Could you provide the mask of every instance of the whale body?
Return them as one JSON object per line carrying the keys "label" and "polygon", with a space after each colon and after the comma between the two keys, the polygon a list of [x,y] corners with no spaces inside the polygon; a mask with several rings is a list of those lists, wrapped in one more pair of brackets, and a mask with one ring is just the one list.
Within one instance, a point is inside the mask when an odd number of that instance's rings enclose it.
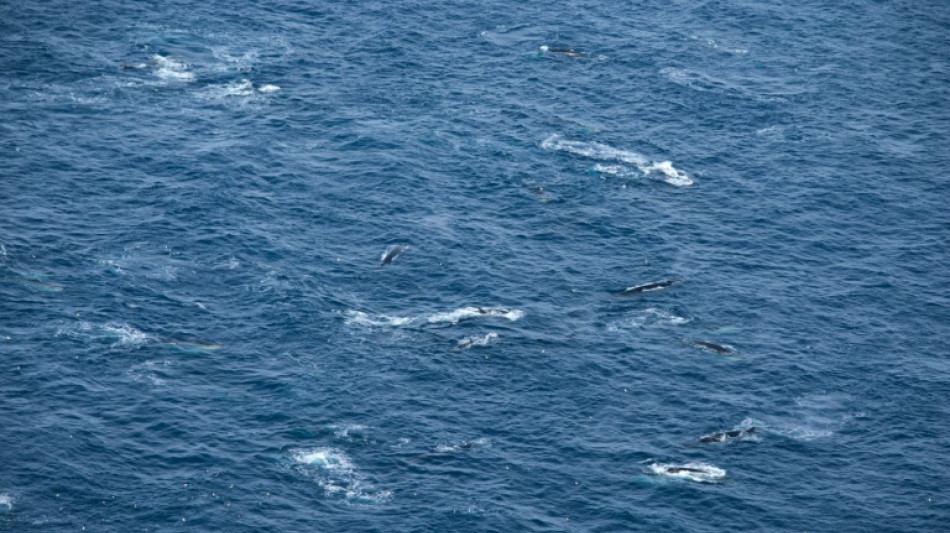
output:
{"label": "whale body", "polygon": [[699,439],[701,443],[708,444],[725,442],[729,440],[739,439],[740,438],[747,435],[751,435],[757,431],[757,427],[751,427],[749,428],[745,428],[734,430],[719,432],[710,435],[704,436]]}
{"label": "whale body", "polygon": [[727,356],[736,354],[736,351],[731,347],[726,345],[722,345],[706,341],[694,339],[682,339],[685,343],[704,350],[710,351],[719,355]]}
{"label": "whale body", "polygon": [[674,280],[664,280],[661,281],[629,287],[617,294],[620,296],[631,296],[659,290],[670,287],[677,282]]}
{"label": "whale body", "polygon": [[409,248],[405,245],[391,245],[384,251],[380,258],[380,267],[382,267],[390,264]]}

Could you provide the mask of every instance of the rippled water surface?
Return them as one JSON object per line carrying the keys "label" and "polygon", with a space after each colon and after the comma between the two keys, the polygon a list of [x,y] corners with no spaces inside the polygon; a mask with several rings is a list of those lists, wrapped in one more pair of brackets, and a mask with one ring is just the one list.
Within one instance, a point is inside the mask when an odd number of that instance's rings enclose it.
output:
{"label": "rippled water surface", "polygon": [[511,3],[507,2],[182,2],[34,2],[0,5],[0,531],[710,531],[938,531],[950,527],[949,268],[950,9],[925,2],[765,3],[748,1]]}

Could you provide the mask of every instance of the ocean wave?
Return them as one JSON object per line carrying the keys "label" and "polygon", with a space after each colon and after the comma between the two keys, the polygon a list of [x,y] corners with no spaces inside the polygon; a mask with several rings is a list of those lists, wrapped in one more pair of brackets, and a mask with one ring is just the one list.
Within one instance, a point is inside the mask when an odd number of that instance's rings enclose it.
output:
{"label": "ocean wave", "polygon": [[[686,187],[694,184],[692,177],[685,172],[674,167],[670,161],[652,161],[637,152],[615,148],[608,145],[595,142],[565,140],[559,135],[555,134],[548,137],[541,143],[541,147],[546,150],[565,152],[600,161],[618,161],[635,167],[643,176],[660,178],[660,180],[677,187]],[[619,165],[611,165],[607,166],[597,165],[594,170],[614,175],[623,176],[628,175],[627,168]]]}

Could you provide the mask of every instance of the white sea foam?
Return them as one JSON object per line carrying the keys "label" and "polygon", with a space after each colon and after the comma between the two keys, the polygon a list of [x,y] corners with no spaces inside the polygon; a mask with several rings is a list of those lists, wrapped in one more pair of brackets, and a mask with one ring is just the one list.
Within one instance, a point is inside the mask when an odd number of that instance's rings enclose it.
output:
{"label": "white sea foam", "polygon": [[313,448],[309,449],[290,449],[291,456],[302,473],[314,476],[315,481],[323,488],[327,496],[340,495],[348,502],[357,503],[376,503],[389,499],[393,494],[389,491],[380,491],[367,482],[362,474],[358,472],[351,460],[343,451],[333,448]]}
{"label": "white sea foam", "polygon": [[631,169],[622,165],[610,165],[596,164],[593,169],[596,172],[609,175],[621,177],[628,177],[632,173]]}
{"label": "white sea foam", "polygon": [[505,318],[511,321],[517,321],[525,315],[524,311],[502,307],[464,307],[453,311],[436,313],[420,317],[404,317],[381,314],[371,314],[360,311],[350,310],[345,312],[346,317],[344,321],[345,325],[351,325],[369,327],[397,327],[409,325],[416,323],[445,323],[456,324],[462,320],[481,317],[496,317]]}
{"label": "white sea foam", "polygon": [[348,456],[343,452],[339,450],[331,448],[315,448],[311,449],[297,449],[291,450],[292,457],[297,463],[315,466],[323,470],[348,473],[353,471],[353,466]]}
{"label": "white sea foam", "polygon": [[672,464],[654,463],[648,466],[649,473],[656,475],[674,479],[681,479],[705,483],[712,483],[722,481],[726,476],[726,471],[713,465],[702,463],[691,463],[681,464]]}
{"label": "white sea foam", "polygon": [[108,323],[102,326],[102,330],[107,333],[115,335],[119,337],[119,344],[126,345],[140,345],[149,341],[151,336],[127,324],[121,323]]}
{"label": "white sea foam", "polygon": [[149,342],[153,339],[150,335],[139,330],[128,324],[111,322],[104,324],[98,324],[82,321],[75,324],[59,327],[56,332],[56,336],[63,336],[103,340],[119,338],[112,346],[139,346]]}
{"label": "white sea foam", "polygon": [[710,48],[727,54],[736,55],[746,55],[750,52],[748,49],[741,47],[732,47],[724,45],[711,38],[702,39],[694,35],[692,39],[701,40],[704,45]]}
{"label": "white sea foam", "polygon": [[361,311],[347,310],[344,324],[371,327],[395,327],[404,326],[412,323],[415,319],[411,317],[401,317],[379,314],[372,315]]}
{"label": "white sea foam", "polygon": [[[619,149],[601,143],[582,141],[571,141],[565,140],[559,135],[555,134],[542,141],[541,147],[546,150],[561,151],[600,161],[618,161],[625,164],[632,165],[644,175],[650,177],[658,177],[663,181],[673,186],[684,187],[693,185],[693,179],[685,172],[675,168],[670,161],[663,161],[655,162],[636,152]],[[626,168],[618,165],[610,165],[606,166],[598,165],[595,170],[609,174],[623,176]]]}
{"label": "white sea foam", "polygon": [[645,173],[658,172],[664,176],[663,181],[678,187],[684,187],[693,185],[693,181],[689,175],[682,171],[673,167],[671,161],[664,161],[660,162],[655,162],[644,169],[640,169]]}
{"label": "white sea foam", "polygon": [[245,79],[232,82],[219,87],[220,93],[223,96],[248,96],[254,94],[255,92],[253,84],[250,80]]}
{"label": "white sea foam", "polygon": [[0,506],[5,506],[7,511],[12,510],[14,500],[10,495],[6,494],[0,494]]}
{"label": "white sea foam", "polygon": [[689,318],[679,316],[671,312],[656,308],[650,308],[636,312],[627,318],[615,321],[608,324],[607,329],[612,332],[625,330],[631,328],[660,327],[669,325],[673,326],[685,324],[691,321]]}
{"label": "white sea foam", "polygon": [[156,67],[155,75],[164,80],[171,81],[179,81],[186,82],[193,81],[195,77],[194,73],[190,71],[186,64],[172,57],[168,56],[154,55],[152,61]]}
{"label": "white sea foam", "polygon": [[240,55],[232,55],[228,48],[220,46],[212,47],[212,53],[215,58],[223,63],[218,70],[230,70],[235,69],[240,72],[249,72],[254,64],[258,62],[260,54],[257,50],[246,51]]}
{"label": "white sea foam", "polygon": [[524,317],[525,312],[515,309],[510,309],[503,307],[465,307],[453,311],[441,313],[436,313],[428,316],[426,320],[430,323],[435,323],[446,322],[455,324],[462,320],[471,318],[482,317],[500,317],[505,318],[511,321],[516,321]]}
{"label": "white sea foam", "polygon": [[345,424],[341,425],[332,425],[328,428],[333,431],[335,437],[339,439],[344,439],[348,440],[357,436],[365,436],[366,432],[369,428],[367,426],[358,424]]}
{"label": "white sea foam", "polygon": [[262,94],[272,93],[280,90],[280,86],[268,84],[257,86],[250,80],[246,79],[241,79],[224,84],[210,85],[204,89],[200,94],[206,98],[215,99],[237,97],[250,97]]}
{"label": "white sea foam", "polygon": [[132,380],[136,382],[146,380],[155,386],[162,386],[166,384],[166,380],[161,377],[159,373],[163,370],[171,366],[171,361],[167,360],[162,361],[147,361],[143,363],[131,366],[126,372]]}
{"label": "white sea foam", "polygon": [[499,335],[493,331],[483,336],[473,336],[465,338],[458,342],[457,349],[462,350],[477,347],[481,347],[489,345],[498,339]]}
{"label": "white sea foam", "polygon": [[767,428],[768,432],[777,435],[795,440],[804,441],[808,441],[832,437],[835,433],[833,429],[829,427],[818,427],[818,425],[811,425],[794,422],[778,421],[768,424],[764,421],[752,418],[746,418],[740,424],[740,428],[750,427],[754,426]]}

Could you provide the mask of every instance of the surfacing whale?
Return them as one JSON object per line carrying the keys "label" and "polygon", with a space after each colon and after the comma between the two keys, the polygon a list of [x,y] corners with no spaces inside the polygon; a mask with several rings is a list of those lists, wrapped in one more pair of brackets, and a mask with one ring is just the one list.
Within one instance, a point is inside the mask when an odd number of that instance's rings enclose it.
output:
{"label": "surfacing whale", "polygon": [[736,351],[731,346],[718,344],[706,341],[694,339],[682,339],[683,342],[692,346],[721,355],[728,356],[736,354]]}
{"label": "surfacing whale", "polygon": [[704,436],[699,439],[700,442],[706,444],[719,443],[740,438],[747,435],[751,435],[757,431],[757,427],[741,428],[741,429],[719,432],[710,435]]}
{"label": "surfacing whale", "polygon": [[648,466],[648,473],[659,476],[705,483],[714,483],[723,480],[726,476],[726,471],[713,465],[701,463],[673,464],[661,464],[655,463]]}
{"label": "surfacing whale", "polygon": [[666,467],[665,472],[670,474],[691,473],[706,473],[706,471],[704,470],[692,468],[682,467]]}
{"label": "surfacing whale", "polygon": [[403,253],[408,249],[408,245],[391,245],[384,251],[380,258],[380,263],[379,268],[390,264]]}
{"label": "surfacing whale", "polygon": [[631,296],[663,289],[673,285],[678,282],[674,280],[662,280],[664,281],[655,282],[642,285],[628,287],[628,288],[618,293],[618,296]]}

